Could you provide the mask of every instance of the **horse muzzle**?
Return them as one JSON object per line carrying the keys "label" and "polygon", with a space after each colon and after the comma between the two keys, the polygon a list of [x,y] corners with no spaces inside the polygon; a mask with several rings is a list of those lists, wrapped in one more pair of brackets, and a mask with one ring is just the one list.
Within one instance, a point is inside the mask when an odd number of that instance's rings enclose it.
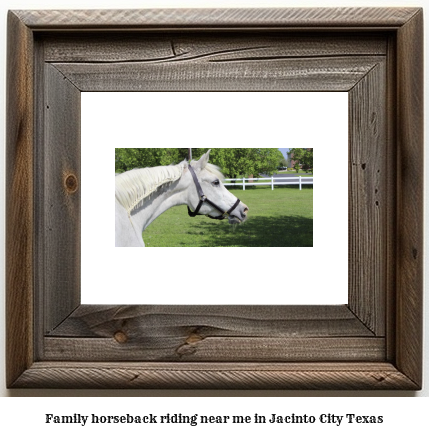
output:
{"label": "horse muzzle", "polygon": [[244,203],[240,202],[240,204],[228,217],[229,224],[240,224],[244,222],[247,218],[247,214],[249,210],[247,206]]}

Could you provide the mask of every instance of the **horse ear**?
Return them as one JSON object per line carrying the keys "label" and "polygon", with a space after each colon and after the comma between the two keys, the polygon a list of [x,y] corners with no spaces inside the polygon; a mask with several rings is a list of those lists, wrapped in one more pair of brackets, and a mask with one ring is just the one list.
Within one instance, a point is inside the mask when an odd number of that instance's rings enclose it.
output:
{"label": "horse ear", "polygon": [[209,160],[210,150],[207,151],[209,152],[207,152],[201,156],[197,163],[197,167],[200,169],[204,169],[206,166]]}

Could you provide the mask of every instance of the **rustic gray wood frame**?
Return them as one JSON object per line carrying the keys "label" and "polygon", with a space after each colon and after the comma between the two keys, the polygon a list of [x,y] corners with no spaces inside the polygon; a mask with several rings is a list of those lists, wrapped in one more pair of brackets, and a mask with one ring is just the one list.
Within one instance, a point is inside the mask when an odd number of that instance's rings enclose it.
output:
{"label": "rustic gray wood frame", "polygon": [[[313,9],[66,11],[10,11],[8,17],[7,113],[7,215],[6,222],[7,296],[7,387],[49,388],[290,389],[421,389],[422,380],[423,105],[422,10],[415,8],[325,8]],[[80,92],[89,90],[126,91],[202,90],[211,91],[347,91],[349,95],[349,303],[345,306],[80,306]]]}

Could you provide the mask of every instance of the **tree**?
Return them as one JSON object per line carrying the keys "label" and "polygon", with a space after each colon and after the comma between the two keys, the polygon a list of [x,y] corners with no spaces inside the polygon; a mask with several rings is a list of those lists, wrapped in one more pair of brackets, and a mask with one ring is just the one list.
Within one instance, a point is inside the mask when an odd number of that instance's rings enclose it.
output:
{"label": "tree", "polygon": [[301,168],[307,171],[313,171],[313,148],[291,148],[288,154],[289,154],[293,167],[298,174],[299,169]]}
{"label": "tree", "polygon": [[227,178],[238,178],[250,175],[257,175],[262,173],[271,175],[277,170],[282,154],[277,148],[224,148],[220,149],[213,149],[211,153],[211,162],[220,167]]}
{"label": "tree", "polygon": [[[283,156],[279,150],[275,148],[216,148],[211,150],[210,158],[210,162],[220,167],[226,178],[236,178],[263,173],[271,175],[275,172]],[[122,172],[130,170],[134,168],[140,168],[164,165],[176,164],[188,158],[188,148],[138,148],[136,149],[126,148],[115,149],[115,172]],[[192,148],[192,156],[194,160],[198,160],[209,149],[205,148]]]}
{"label": "tree", "polygon": [[122,172],[137,168],[153,167],[156,166],[169,165],[173,163],[177,163],[183,159],[179,150],[186,150],[188,149],[168,148],[115,148],[115,172]]}
{"label": "tree", "polygon": [[279,162],[279,166],[282,167],[287,167],[288,165],[288,159],[287,159],[283,157]]}
{"label": "tree", "polygon": [[250,149],[240,148],[218,148],[216,149],[212,149],[210,159],[212,163],[220,167],[226,178],[238,178],[253,173],[253,164]]}
{"label": "tree", "polygon": [[280,163],[283,158],[283,156],[279,149],[275,148],[265,148],[261,149],[254,149],[259,151],[257,155],[259,167],[256,173],[258,174],[262,173],[264,174],[271,175],[275,173]]}

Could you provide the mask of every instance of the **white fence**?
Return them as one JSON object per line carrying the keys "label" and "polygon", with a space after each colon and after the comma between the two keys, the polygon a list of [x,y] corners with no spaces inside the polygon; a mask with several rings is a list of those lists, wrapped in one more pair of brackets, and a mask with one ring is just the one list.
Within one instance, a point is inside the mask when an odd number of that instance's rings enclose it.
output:
{"label": "white fence", "polygon": [[[299,185],[299,189],[301,190],[303,185],[313,185],[313,177],[304,177],[300,176],[294,177],[275,177],[273,176],[269,178],[250,178],[228,179],[224,179],[224,186],[243,186],[243,190],[245,190],[247,186],[255,186],[270,185],[273,191],[275,185]],[[235,183],[228,183],[232,181],[235,181]]]}

